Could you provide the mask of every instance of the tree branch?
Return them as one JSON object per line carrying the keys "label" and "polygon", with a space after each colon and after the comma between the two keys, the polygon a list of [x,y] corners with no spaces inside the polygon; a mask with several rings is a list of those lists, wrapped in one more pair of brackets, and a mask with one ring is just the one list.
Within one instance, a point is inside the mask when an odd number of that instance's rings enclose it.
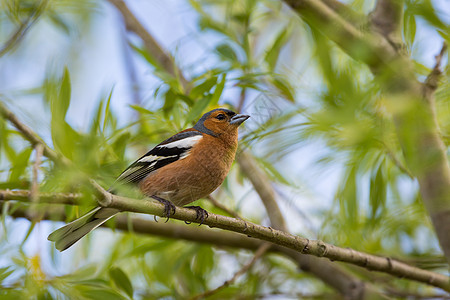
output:
{"label": "tree branch", "polygon": [[380,66],[386,67],[393,72],[397,72],[395,68],[391,65],[391,62],[398,59],[396,52],[386,40],[382,36],[367,32],[363,33],[351,23],[342,17],[334,10],[321,1],[311,0],[283,0],[288,5],[304,19],[309,24],[322,32],[352,57],[365,63],[373,70],[378,70]]}
{"label": "tree branch", "polygon": [[16,30],[5,43],[0,50],[0,57],[1,57],[14,48],[24,37],[27,32],[32,26],[39,18],[44,10],[49,0],[42,0],[32,11],[28,17],[24,20]]}
{"label": "tree branch", "polygon": [[172,56],[163,49],[160,45],[153,37],[144,27],[129,9],[123,0],[107,0],[119,10],[123,17],[127,30],[133,32],[141,38],[144,43],[146,50],[151,54],[162,69],[163,69],[175,78],[179,78],[184,89],[186,92],[188,89],[188,82],[181,71],[176,65],[174,60]]}
{"label": "tree branch", "polygon": [[234,211],[229,209],[214,198],[214,197],[210,195],[206,197],[214,206],[220,209],[224,212],[237,219],[243,219],[239,214]]}
{"label": "tree branch", "polygon": [[366,23],[367,19],[365,15],[360,14],[356,12],[348,6],[341,2],[336,0],[322,0],[322,2],[323,2],[332,9],[343,18],[355,26],[356,28],[361,27]]}
{"label": "tree branch", "polygon": [[403,12],[404,0],[377,0],[375,8],[371,15],[371,24],[374,30],[375,30],[387,39],[395,49],[400,49],[402,42],[401,26],[403,19]]}
{"label": "tree branch", "polygon": [[242,152],[237,158],[239,165],[241,169],[245,175],[251,182],[260,197],[260,198],[265,206],[272,225],[273,227],[282,231],[288,232],[287,226],[285,220],[277,203],[275,197],[275,193],[271,187],[271,183],[268,177],[259,169],[254,160],[248,153]]}
{"label": "tree branch", "polygon": [[[212,228],[218,228],[243,234],[261,240],[273,243],[290,249],[302,254],[307,254],[319,257],[324,257],[334,261],[340,261],[345,262],[372,270],[386,273],[391,275],[424,283],[450,291],[450,280],[448,276],[413,267],[406,264],[390,258],[372,255],[346,248],[341,248],[324,242],[319,240],[311,240],[297,236],[281,231],[249,222],[210,213],[209,217],[202,223]],[[111,194],[97,185],[97,194],[103,198],[99,201],[102,206],[118,209],[122,211],[150,214],[162,217],[164,216],[164,206],[158,202],[134,199],[119,196]],[[178,207],[175,213],[171,218],[185,221],[199,223],[195,212],[191,209]],[[0,191],[0,199],[5,198],[3,195],[6,191]]]}
{"label": "tree branch", "polygon": [[61,155],[60,155],[48,146],[33,130],[19,120],[15,114],[8,109],[1,101],[0,103],[0,115],[13,124],[15,128],[19,131],[25,139],[29,141],[32,147],[36,147],[37,144],[41,144],[43,148],[43,154],[49,158],[53,161],[58,163],[62,163],[66,165],[70,165],[70,161]]}
{"label": "tree branch", "polygon": [[435,56],[436,61],[434,66],[432,70],[428,76],[427,77],[424,84],[424,94],[427,99],[431,99],[432,96],[438,87],[438,84],[442,74],[442,72],[440,69],[441,62],[444,55],[447,50],[447,44],[444,42],[440,51],[438,55]]}

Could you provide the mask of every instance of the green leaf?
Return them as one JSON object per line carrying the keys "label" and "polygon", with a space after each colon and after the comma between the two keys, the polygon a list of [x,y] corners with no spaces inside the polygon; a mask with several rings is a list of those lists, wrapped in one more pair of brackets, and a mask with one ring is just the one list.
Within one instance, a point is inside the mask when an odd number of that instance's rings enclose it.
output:
{"label": "green leaf", "polygon": [[77,288],[79,289],[83,296],[89,299],[104,300],[122,300],[126,299],[126,298],[118,293],[111,290],[112,289],[104,288],[100,288],[82,287]]}
{"label": "green leaf", "polygon": [[110,276],[112,280],[113,280],[117,287],[123,291],[131,298],[133,297],[133,287],[131,282],[127,275],[118,267],[112,267],[109,271]]}
{"label": "green leaf", "polygon": [[199,117],[208,106],[212,99],[211,95],[208,95],[203,98],[195,103],[188,114],[185,121],[185,126],[186,126]]}
{"label": "green leaf", "polygon": [[170,89],[165,93],[165,100],[164,105],[162,109],[165,115],[165,116],[169,116],[174,106],[177,99],[177,95]]}
{"label": "green leaf", "polygon": [[172,75],[166,71],[166,69],[162,67],[159,63],[145,48],[141,48],[132,44],[133,43],[129,43],[130,46],[148,62],[155,68],[153,75],[155,75],[172,88],[178,91],[180,83],[177,78],[176,78]]}
{"label": "green leaf", "polygon": [[238,58],[235,52],[232,47],[227,44],[221,44],[216,47],[216,51],[220,54],[220,56],[226,60],[228,60],[231,62],[238,62]]}
{"label": "green leaf", "polygon": [[136,256],[142,256],[146,254],[147,253],[154,251],[166,251],[163,249],[167,249],[170,245],[166,240],[158,240],[151,243],[147,243],[143,245],[139,246],[135,248],[130,252],[127,255],[131,257]]}
{"label": "green leaf", "polygon": [[22,247],[28,239],[31,234],[33,231],[35,227],[36,223],[37,222],[31,222],[31,223],[25,237],[22,242],[21,245]]}
{"label": "green leaf", "polygon": [[101,117],[102,117],[103,106],[103,102],[102,100],[98,102],[98,103],[96,111],[95,116],[90,127],[90,131],[92,135],[95,135],[99,133]]}
{"label": "green leaf", "polygon": [[29,147],[27,147],[27,148],[17,155],[14,161],[12,161],[12,165],[11,172],[9,177],[9,181],[18,181],[19,178],[23,175],[24,175],[26,169],[33,149]]}
{"label": "green leaf", "polygon": [[58,95],[57,99],[52,102],[52,116],[56,116],[56,117],[64,119],[70,105],[71,95],[71,90],[70,75],[67,67],[65,67],[61,81],[60,89]]}
{"label": "green leaf", "polygon": [[161,67],[158,62],[154,59],[154,57],[150,55],[146,49],[142,47],[142,48],[135,45],[131,43],[129,43],[130,47],[139,54],[148,62],[156,68],[159,69],[161,69]]}
{"label": "green leaf", "polygon": [[8,237],[7,232],[6,222],[6,218],[8,215],[9,210],[10,206],[10,202],[9,201],[5,201],[2,206],[2,210],[1,219],[3,230],[4,231],[3,234],[6,238]]}
{"label": "green leaf", "polygon": [[263,167],[269,174],[272,179],[272,180],[277,181],[283,184],[288,185],[292,185],[292,182],[290,182],[283,176],[273,164],[269,162],[262,158],[256,157],[254,157]]}
{"label": "green leaf", "polygon": [[275,68],[277,64],[281,50],[284,46],[290,35],[292,31],[292,26],[288,25],[281,30],[274,42],[272,46],[267,52],[264,59],[267,63],[269,67],[269,70],[273,71]]}
{"label": "green leaf", "polygon": [[404,28],[403,26],[405,40],[407,44],[411,47],[413,44],[415,39],[416,29],[416,20],[414,15],[405,11],[404,24]]}
{"label": "green leaf", "polygon": [[110,116],[110,104],[114,87],[113,87],[110,92],[107,100],[105,109],[104,114],[104,119],[102,131],[104,132],[106,128],[108,120]]}
{"label": "green leaf", "polygon": [[283,97],[291,102],[295,102],[295,98],[293,94],[294,89],[287,80],[280,76],[273,76],[271,79],[272,84],[276,87]]}
{"label": "green leaf", "polygon": [[130,140],[131,136],[131,135],[128,131],[123,133],[118,137],[117,138],[112,145],[112,148],[119,159],[119,160],[123,160],[126,148],[129,140]]}
{"label": "green leaf", "polygon": [[57,28],[61,29],[67,35],[69,35],[71,30],[69,24],[57,13],[51,10],[48,10],[46,15],[48,16],[50,20],[55,26]]}
{"label": "green leaf", "polygon": [[382,165],[381,163],[374,175],[373,173],[370,180],[370,197],[369,201],[371,209],[371,218],[374,219],[379,215],[386,202],[386,186],[382,170]]}
{"label": "green leaf", "polygon": [[14,272],[14,269],[9,269],[12,267],[3,267],[5,268],[0,268],[0,282],[1,282]]}
{"label": "green leaf", "polygon": [[189,95],[190,97],[191,98],[195,100],[200,97],[205,95],[205,94],[209,93],[212,88],[217,82],[218,78],[217,76],[213,76],[213,77],[207,79],[202,83],[194,87],[191,91]]}
{"label": "green leaf", "polygon": [[77,282],[86,281],[87,278],[91,278],[97,271],[97,266],[93,264],[89,264],[79,269],[72,273],[67,275],[59,276],[58,278],[66,280],[72,282]]}
{"label": "green leaf", "polygon": [[129,105],[131,108],[140,113],[145,114],[153,115],[155,113],[151,111],[140,106],[136,105]]}
{"label": "green leaf", "polygon": [[347,171],[347,175],[344,182],[341,185],[340,191],[338,192],[338,196],[341,210],[344,214],[346,219],[347,219],[349,224],[354,225],[358,224],[359,214],[359,207],[357,197],[356,169],[357,167],[353,166]]}
{"label": "green leaf", "polygon": [[0,162],[3,148],[3,145],[7,143],[8,133],[8,132],[6,129],[6,121],[0,114]]}
{"label": "green leaf", "polygon": [[70,104],[71,90],[69,70],[65,67],[62,77],[57,96],[50,92],[49,95],[50,99],[52,116],[51,127],[52,138],[55,148],[62,152],[67,158],[72,158],[76,143],[80,140],[80,135],[65,121],[65,117]]}
{"label": "green leaf", "polygon": [[217,105],[219,101],[226,83],[226,74],[224,73],[219,83],[217,84],[211,99],[210,102],[211,105]]}

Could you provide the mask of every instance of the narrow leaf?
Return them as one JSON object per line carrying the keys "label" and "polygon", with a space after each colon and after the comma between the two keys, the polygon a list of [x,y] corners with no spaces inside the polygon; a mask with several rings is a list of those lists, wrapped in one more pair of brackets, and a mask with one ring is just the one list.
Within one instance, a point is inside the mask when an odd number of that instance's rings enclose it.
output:
{"label": "narrow leaf", "polygon": [[219,83],[217,84],[211,99],[210,102],[211,105],[217,105],[219,101],[226,83],[226,74],[223,74],[221,79]]}
{"label": "narrow leaf", "polygon": [[216,50],[220,55],[223,59],[228,60],[231,62],[237,62],[238,60],[237,56],[235,52],[232,47],[227,44],[221,44],[216,47]]}
{"label": "narrow leaf", "polygon": [[273,71],[275,68],[277,64],[279,57],[279,55],[281,51],[289,37],[292,30],[292,26],[288,25],[282,29],[276,38],[272,46],[267,52],[264,58],[268,65],[270,70]]}
{"label": "narrow leaf", "polygon": [[295,98],[293,93],[294,89],[287,80],[280,76],[274,76],[271,81],[272,83],[278,90],[284,98],[291,102],[295,102]]}
{"label": "narrow leaf", "polygon": [[198,118],[208,106],[211,100],[211,95],[209,95],[205,97],[196,102],[188,114],[185,121],[185,125],[187,125]]}
{"label": "narrow leaf", "polygon": [[124,271],[117,267],[112,267],[109,271],[110,276],[113,280],[117,287],[123,291],[131,298],[133,297],[133,287],[131,282],[125,272]]}

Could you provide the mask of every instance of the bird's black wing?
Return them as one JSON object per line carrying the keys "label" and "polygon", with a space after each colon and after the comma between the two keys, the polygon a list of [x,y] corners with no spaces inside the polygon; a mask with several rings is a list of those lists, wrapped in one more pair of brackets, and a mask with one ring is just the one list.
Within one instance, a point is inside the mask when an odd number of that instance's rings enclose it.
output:
{"label": "bird's black wing", "polygon": [[189,154],[193,146],[203,138],[202,133],[195,130],[190,130],[181,132],[169,138],[158,145],[148,152],[143,156],[133,163],[126,169],[122,173],[117,179],[115,184],[137,184],[149,174],[160,168],[176,161],[186,158]]}

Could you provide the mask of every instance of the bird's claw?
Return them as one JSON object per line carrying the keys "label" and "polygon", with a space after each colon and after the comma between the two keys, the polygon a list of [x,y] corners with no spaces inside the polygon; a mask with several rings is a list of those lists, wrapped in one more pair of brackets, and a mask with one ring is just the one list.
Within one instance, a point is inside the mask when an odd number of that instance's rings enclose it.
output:
{"label": "bird's claw", "polygon": [[[173,203],[169,201],[164,199],[157,196],[152,196],[152,198],[163,204],[164,204],[164,209],[163,216],[167,218],[165,222],[169,222],[168,221],[171,215],[174,215],[176,211],[176,207]],[[156,221],[156,216],[155,219]]]}
{"label": "bird's claw", "polygon": [[[200,222],[199,226],[203,224],[203,223],[208,217],[209,216],[207,211],[199,206],[187,206],[184,208],[189,208],[195,210],[196,212],[196,220],[200,220]],[[186,223],[189,224],[191,223]]]}

